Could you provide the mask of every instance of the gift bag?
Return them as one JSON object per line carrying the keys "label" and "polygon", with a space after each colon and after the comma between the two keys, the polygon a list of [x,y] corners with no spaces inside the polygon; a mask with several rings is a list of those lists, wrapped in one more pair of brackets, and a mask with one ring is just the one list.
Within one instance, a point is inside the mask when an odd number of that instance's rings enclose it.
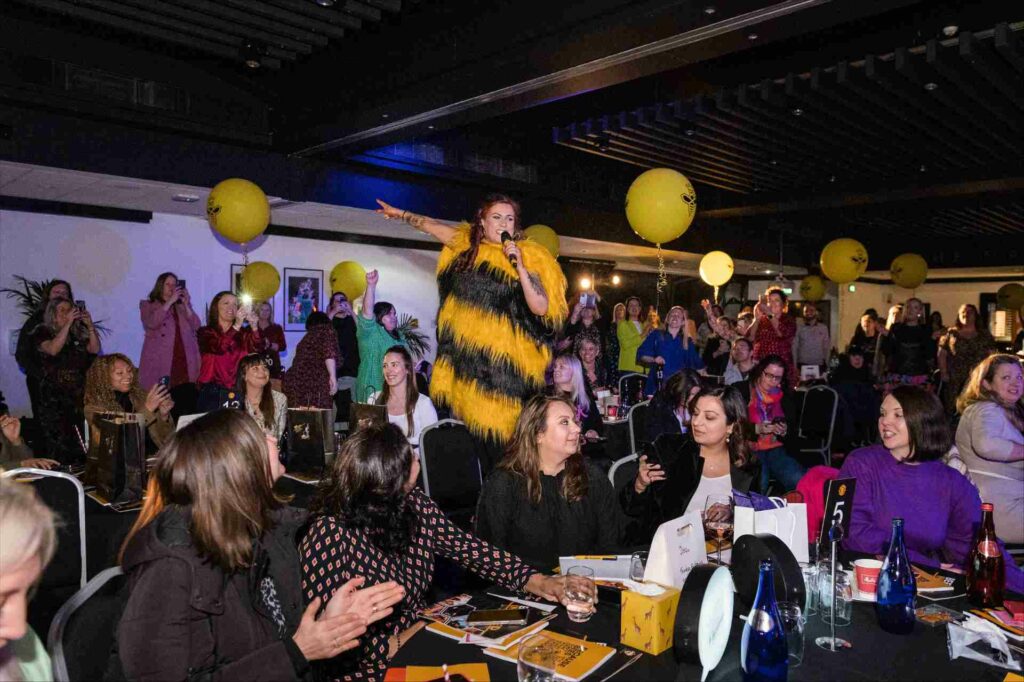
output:
{"label": "gift bag", "polygon": [[96,416],[91,426],[99,432],[91,438],[92,443],[87,458],[85,482],[96,486],[97,493],[112,505],[135,503],[141,500],[147,485],[144,420],[143,415],[127,413],[109,413]]}
{"label": "gift bag", "polygon": [[753,493],[747,494],[734,491],[734,541],[744,535],[763,533],[771,533],[787,544],[799,563],[809,563],[809,553],[807,527],[807,509],[805,503],[788,503],[781,498],[774,497],[770,498]]}
{"label": "gift bag", "polygon": [[312,408],[289,408],[287,418],[287,468],[291,471],[320,475],[333,456],[335,448],[334,439],[332,410]]}

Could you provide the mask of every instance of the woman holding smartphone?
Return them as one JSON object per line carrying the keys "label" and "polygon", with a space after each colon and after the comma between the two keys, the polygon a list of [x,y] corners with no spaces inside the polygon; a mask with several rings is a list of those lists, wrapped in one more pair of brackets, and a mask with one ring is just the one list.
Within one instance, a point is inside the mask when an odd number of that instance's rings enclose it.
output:
{"label": "woman holding smartphone", "polygon": [[201,365],[197,382],[199,394],[197,408],[202,412],[218,409],[233,391],[239,361],[247,354],[266,351],[267,344],[259,329],[258,317],[250,304],[239,306],[237,297],[229,291],[220,291],[210,303],[207,325],[198,330],[198,343],[201,355]]}
{"label": "woman holding smartphone", "polygon": [[138,378],[140,385],[149,388],[166,376],[166,385],[175,404],[175,415],[188,414],[195,411],[196,397],[195,383],[199,375],[201,360],[197,337],[197,331],[203,323],[192,307],[185,280],[179,278],[172,272],[164,272],[157,277],[153,288],[146,299],[140,301],[140,316],[145,335],[139,363]]}

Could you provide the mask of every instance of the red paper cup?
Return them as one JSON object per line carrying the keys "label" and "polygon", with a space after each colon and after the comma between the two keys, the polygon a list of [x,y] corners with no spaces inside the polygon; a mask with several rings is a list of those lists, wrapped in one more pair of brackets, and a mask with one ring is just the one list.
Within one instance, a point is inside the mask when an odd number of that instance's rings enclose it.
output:
{"label": "red paper cup", "polygon": [[612,419],[617,418],[618,412],[618,405],[607,405],[607,411],[608,417]]}
{"label": "red paper cup", "polygon": [[875,559],[860,559],[853,562],[855,577],[857,588],[862,594],[868,594],[875,595],[877,588],[877,582],[883,562]]}

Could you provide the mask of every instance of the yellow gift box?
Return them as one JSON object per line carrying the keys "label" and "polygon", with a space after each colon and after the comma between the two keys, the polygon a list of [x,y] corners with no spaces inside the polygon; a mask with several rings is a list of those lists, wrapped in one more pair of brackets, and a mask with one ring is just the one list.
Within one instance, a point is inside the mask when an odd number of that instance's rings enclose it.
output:
{"label": "yellow gift box", "polygon": [[676,613],[680,596],[680,589],[662,586],[665,591],[655,596],[648,596],[628,590],[621,593],[621,606],[620,639],[621,643],[653,655],[657,655],[672,647]]}

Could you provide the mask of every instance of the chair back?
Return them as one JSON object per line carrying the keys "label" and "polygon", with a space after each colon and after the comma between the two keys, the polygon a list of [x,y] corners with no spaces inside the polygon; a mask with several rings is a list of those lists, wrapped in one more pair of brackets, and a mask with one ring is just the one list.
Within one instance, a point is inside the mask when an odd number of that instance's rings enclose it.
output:
{"label": "chair back", "polygon": [[632,372],[621,375],[618,384],[619,388],[620,410],[631,406],[643,401],[647,378],[644,374]]}
{"label": "chair back", "polygon": [[633,453],[617,460],[614,462],[608,472],[609,479],[617,493],[626,485],[635,478],[639,467],[638,461],[639,457],[638,453]]}
{"label": "chair back", "polygon": [[824,448],[830,445],[834,429],[838,404],[838,393],[830,387],[823,385],[816,385],[807,390],[801,411],[798,430],[798,437],[810,440],[819,440]]}
{"label": "chair back", "polygon": [[650,401],[645,401],[634,405],[629,410],[628,417],[631,452],[637,452],[640,446],[644,441],[644,436],[646,432],[647,418]]}
{"label": "chair back", "polygon": [[23,467],[4,471],[3,477],[24,478],[25,482],[33,486],[40,500],[56,513],[61,522],[57,529],[57,549],[55,555],[43,574],[39,586],[41,592],[58,588],[72,586],[78,590],[86,585],[87,578],[85,508],[85,495],[83,486],[77,478],[63,472]]}
{"label": "chair back", "polygon": [[420,434],[419,444],[422,481],[424,492],[435,501],[441,510],[448,513],[475,509],[482,485],[482,476],[480,462],[476,452],[476,443],[464,423],[456,420],[446,419],[437,422],[425,428]]}
{"label": "chair back", "polygon": [[47,644],[51,657],[55,682],[70,682],[74,680],[97,680],[104,679],[124,603],[124,596],[121,592],[126,580],[121,567],[117,566],[100,572],[62,606],[55,616],[48,633]]}

